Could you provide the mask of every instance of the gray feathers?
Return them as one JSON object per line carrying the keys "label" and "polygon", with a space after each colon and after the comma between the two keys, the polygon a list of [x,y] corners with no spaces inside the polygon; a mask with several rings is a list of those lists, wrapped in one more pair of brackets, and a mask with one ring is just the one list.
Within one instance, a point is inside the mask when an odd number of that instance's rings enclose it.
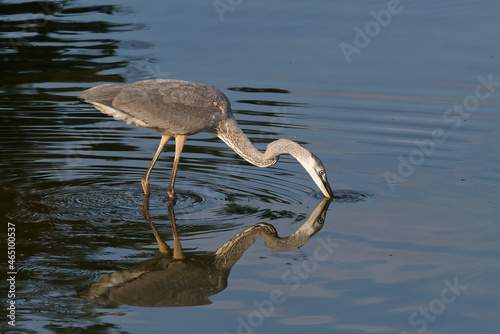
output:
{"label": "gray feathers", "polygon": [[193,134],[203,131],[212,132],[221,120],[225,118],[232,118],[230,103],[223,93],[210,86],[178,80],[168,80],[159,79],[141,81],[121,86],[112,84],[102,85],[88,89],[79,94],[79,98],[94,105],[97,109],[119,120],[124,120],[131,124],[144,127],[152,128],[167,134]]}

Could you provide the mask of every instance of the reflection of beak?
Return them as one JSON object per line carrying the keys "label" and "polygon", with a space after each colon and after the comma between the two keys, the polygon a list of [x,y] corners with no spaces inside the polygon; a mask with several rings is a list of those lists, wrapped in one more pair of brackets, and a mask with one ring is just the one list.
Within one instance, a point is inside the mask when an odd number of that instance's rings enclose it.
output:
{"label": "reflection of beak", "polygon": [[331,202],[331,198],[329,198],[325,197],[319,205],[317,209],[320,208],[321,212],[319,216],[319,217],[323,219],[323,221],[325,220],[327,211],[332,201]]}
{"label": "reflection of beak", "polygon": [[[323,228],[328,208],[332,201],[331,199],[325,196],[320,203],[314,210],[309,217],[300,228],[291,235],[287,237],[280,237],[278,236],[275,228],[271,225],[263,223],[258,224],[251,227],[266,225],[272,228],[272,232],[262,234],[267,247],[274,249],[288,249],[299,248],[305,244],[311,237]],[[218,249],[223,249],[222,247]]]}

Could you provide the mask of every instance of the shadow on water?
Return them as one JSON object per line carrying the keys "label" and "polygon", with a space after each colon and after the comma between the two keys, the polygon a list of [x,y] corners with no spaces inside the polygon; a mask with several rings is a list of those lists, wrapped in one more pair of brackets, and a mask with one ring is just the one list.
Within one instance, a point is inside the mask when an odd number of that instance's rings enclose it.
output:
{"label": "shadow on water", "polygon": [[276,229],[273,225],[266,223],[259,223],[249,227],[237,234],[211,254],[193,254],[183,252],[177,233],[174,210],[171,202],[168,208],[173,234],[173,249],[162,240],[149,214],[149,199],[145,197],[143,214],[155,236],[161,255],[152,259],[139,262],[130,269],[107,274],[98,282],[91,285],[80,292],[79,296],[89,302],[102,305],[126,305],[147,307],[192,306],[211,304],[209,297],[222,291],[227,287],[230,270],[258,237],[263,237],[266,246],[272,249],[289,249],[301,247],[316,233],[322,228],[331,201],[325,198],[322,201],[298,230],[288,237],[279,237]]}

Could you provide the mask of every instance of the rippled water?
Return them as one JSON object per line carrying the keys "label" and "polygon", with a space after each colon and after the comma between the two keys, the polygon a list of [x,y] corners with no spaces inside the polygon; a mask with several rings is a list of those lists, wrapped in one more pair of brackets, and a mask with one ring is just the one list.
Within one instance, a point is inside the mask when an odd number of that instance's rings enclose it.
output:
{"label": "rippled water", "polygon": [[[499,309],[500,168],[499,131],[500,87],[497,3],[491,0],[476,3],[449,0],[437,2],[402,1],[387,22],[388,2],[276,1],[207,2],[63,1],[0,3],[0,27],[1,211],[4,226],[15,224],[16,328],[8,324],[9,286],[2,293],[2,332],[73,333],[301,333],[305,331],[317,333],[489,333],[497,331]],[[79,91],[103,83],[122,83],[151,78],[175,78],[214,85],[229,97],[238,124],[261,151],[272,139],[287,138],[300,142],[323,160],[336,195],[322,217],[323,197],[302,167],[286,155],[272,168],[262,169],[249,165],[218,139],[208,133],[191,136],[184,147],[176,187],[179,197],[175,207],[176,229],[185,259],[175,258],[174,236],[166,193],[173,157],[173,144],[168,144],[152,173],[149,216],[140,211],[143,197],[140,181],[159,143],[159,133],[118,122],[76,99]],[[283,238],[297,232],[305,244],[295,249],[270,249],[258,235],[275,231]],[[356,32],[374,24],[375,16],[385,24],[362,39]],[[88,298],[89,291],[115,291],[118,299]],[[341,48],[343,42],[359,48],[347,58]],[[213,269],[214,258],[227,264],[222,271]],[[9,230],[3,229],[2,244],[7,244]],[[192,299],[193,291],[203,291],[203,298]],[[154,306],[146,296],[162,300]],[[227,252],[232,244],[239,252]]]}

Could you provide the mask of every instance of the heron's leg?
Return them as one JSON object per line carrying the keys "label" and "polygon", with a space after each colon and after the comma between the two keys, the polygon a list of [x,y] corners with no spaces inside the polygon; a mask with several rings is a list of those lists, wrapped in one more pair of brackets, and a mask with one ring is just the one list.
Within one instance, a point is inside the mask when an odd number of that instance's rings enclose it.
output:
{"label": "heron's leg", "polygon": [[176,135],[175,138],[175,155],[173,167],[167,192],[170,198],[177,198],[177,196],[175,192],[174,186],[177,170],[180,158],[180,155],[187,138],[187,135]]}
{"label": "heron's leg", "polygon": [[170,140],[172,136],[163,134],[162,135],[159,146],[154,157],[153,158],[146,172],[142,178],[141,181],[142,185],[145,195],[149,195],[149,177],[152,170],[162,150],[166,143]]}

